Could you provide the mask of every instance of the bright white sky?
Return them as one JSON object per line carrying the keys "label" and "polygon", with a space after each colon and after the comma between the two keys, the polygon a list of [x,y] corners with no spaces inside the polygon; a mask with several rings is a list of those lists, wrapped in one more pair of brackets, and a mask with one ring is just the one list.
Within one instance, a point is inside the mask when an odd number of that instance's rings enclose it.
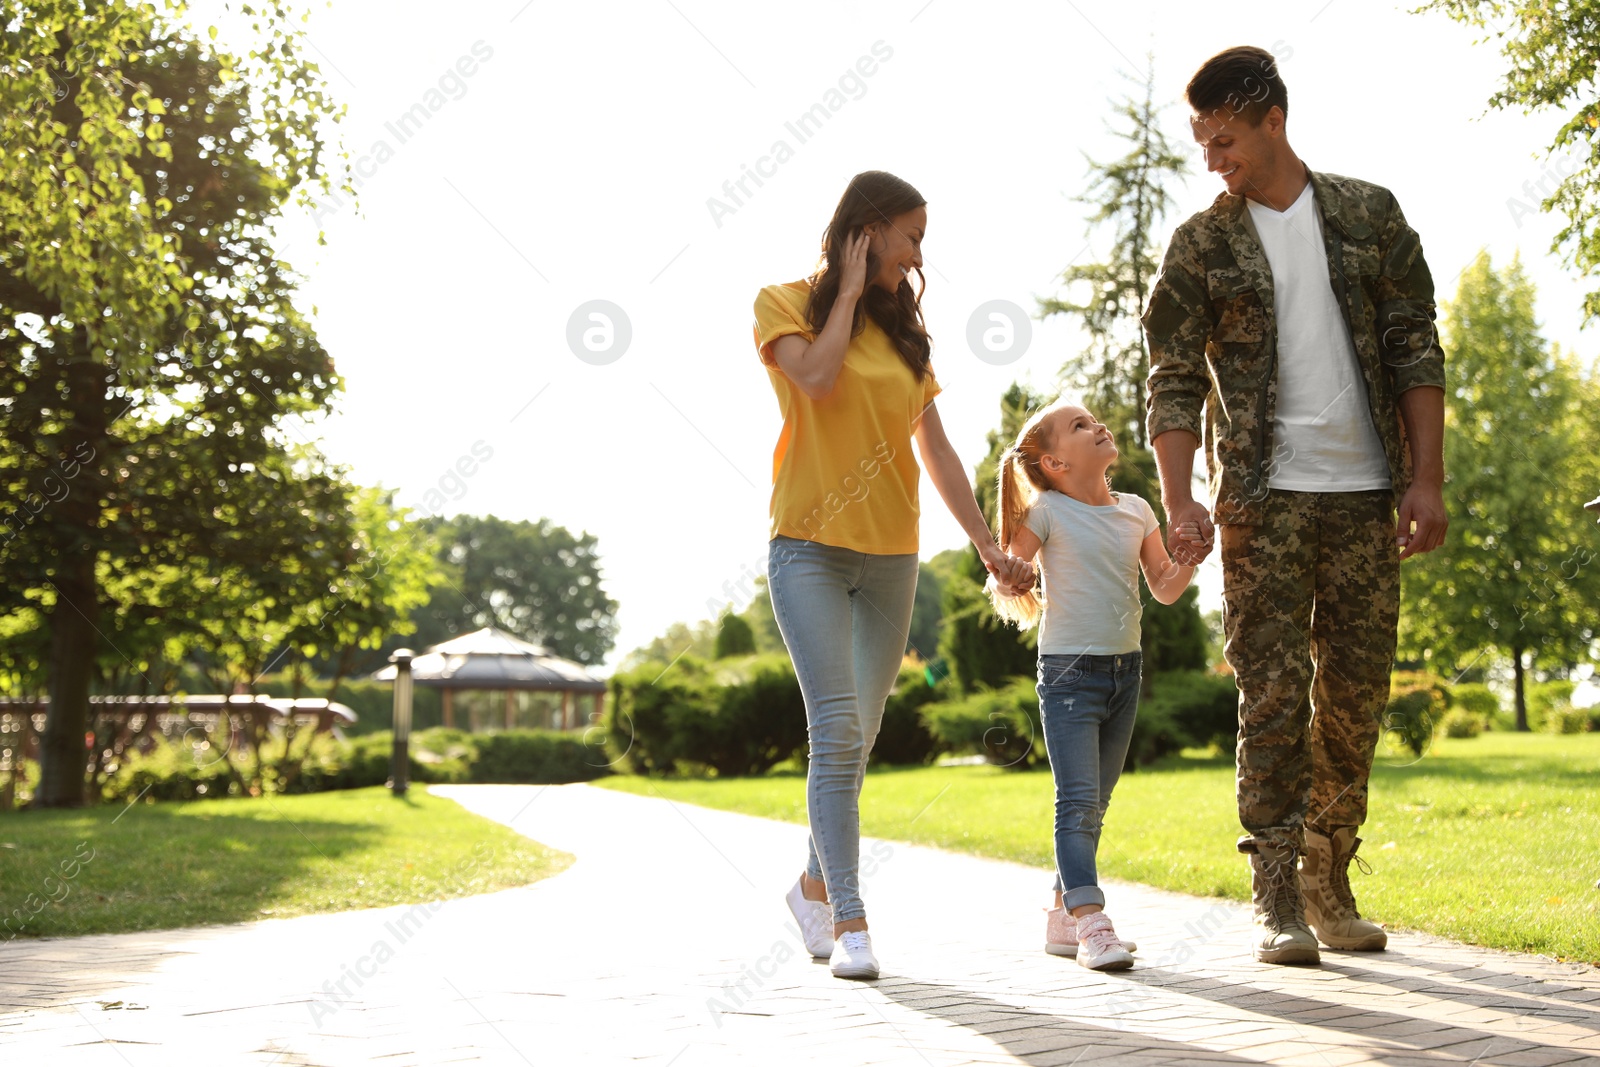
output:
{"label": "bright white sky", "polygon": [[[809,273],[824,223],[853,172],[886,168],[914,183],[929,201],[926,306],[945,428],[970,469],[981,457],[1004,390],[1018,378],[1046,388],[1079,339],[1066,321],[1036,322],[1026,355],[1006,367],[980,361],[966,344],[966,323],[979,304],[1003,298],[1031,311],[1069,261],[1093,261],[1106,242],[1085,242],[1082,157],[1122,154],[1105,132],[1109,98],[1137,88],[1120,77],[1152,54],[1172,136],[1189,143],[1181,86],[1207,56],[1239,42],[1275,49],[1290,93],[1290,140],[1310,165],[1390,186],[1422,238],[1441,296],[1453,295],[1458,273],[1483,246],[1501,263],[1519,249],[1538,286],[1549,337],[1593,360],[1595,333],[1578,333],[1579,287],[1546,251],[1556,225],[1544,215],[1515,219],[1506,204],[1546,168],[1537,156],[1558,123],[1554,115],[1482,114],[1503,65],[1496,49],[1449,21],[1366,0],[1301,0],[1249,7],[1251,22],[1191,2],[980,5],[949,0],[812,4],[800,9],[694,0],[562,5],[545,0],[341,2],[315,10],[308,27],[335,95],[350,107],[343,134],[353,163],[383,141],[393,153],[367,166],[360,206],[326,213],[327,246],[318,248],[309,216],[285,226],[280,250],[305,276],[305,301],[347,384],[336,414],[310,432],[362,482],[399,488],[401,503],[417,506],[481,440],[493,454],[440,510],[552,521],[598,537],[607,591],[620,602],[621,637],[606,667],[677,620],[703,619],[728,582],[765,571],[771,453],[782,421],[751,340],[751,304],[759,287]],[[633,333],[625,354],[604,366],[576,358],[565,337],[577,306],[599,298],[624,309]],[[786,129],[879,42],[893,53],[815,136],[802,145]],[[795,154],[717,226],[706,203],[782,138]],[[962,544],[964,535],[924,476],[922,557]],[[1213,175],[1194,173],[1167,228],[1211,201],[1222,186]],[[403,142],[387,126],[441,85],[443,104]],[[1202,607],[1220,606],[1215,560],[1202,573]],[[447,75],[477,45],[478,63],[470,78]],[[195,24],[215,21],[214,0],[194,5]]]}

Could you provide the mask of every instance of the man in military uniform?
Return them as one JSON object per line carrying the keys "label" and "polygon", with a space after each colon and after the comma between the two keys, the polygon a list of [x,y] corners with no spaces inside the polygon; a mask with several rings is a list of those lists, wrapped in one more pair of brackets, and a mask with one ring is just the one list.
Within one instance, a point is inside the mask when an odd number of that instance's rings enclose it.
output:
{"label": "man in military uniform", "polygon": [[[1287,94],[1270,52],[1239,46],[1207,60],[1187,86],[1193,136],[1227,190],[1175,231],[1143,319],[1151,355],[1146,426],[1157,455],[1169,531],[1193,519],[1206,534],[1203,544],[1173,536],[1172,550],[1192,561],[1209,552],[1214,529],[1220,541],[1224,581],[1225,654],[1240,688],[1238,759],[1239,849],[1250,857],[1256,917],[1255,957],[1273,963],[1319,963],[1319,948],[1380,949],[1387,943],[1383,927],[1360,918],[1347,876],[1367,807],[1368,779],[1389,690],[1398,622],[1399,561],[1438,547],[1448,527],[1442,496],[1443,358],[1434,321],[1433,283],[1418,240],[1388,189],[1306,167],[1286,137]],[[1203,438],[1209,474],[1209,509],[1190,495],[1193,455]]]}

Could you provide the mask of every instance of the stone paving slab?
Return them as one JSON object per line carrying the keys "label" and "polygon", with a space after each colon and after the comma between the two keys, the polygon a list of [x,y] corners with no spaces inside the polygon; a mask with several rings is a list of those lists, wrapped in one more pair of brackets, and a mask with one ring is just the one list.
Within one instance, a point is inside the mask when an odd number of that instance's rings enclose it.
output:
{"label": "stone paving slab", "polygon": [[1322,968],[1272,968],[1250,959],[1248,908],[1116,882],[1106,888],[1119,931],[1141,943],[1135,969],[1100,975],[1041,951],[1049,872],[898,843],[864,841],[863,885],[884,977],[872,983],[838,981],[804,952],[782,898],[805,856],[803,827],[579,785],[434,787],[433,791],[579,858],[565,873],[525,888],[432,904],[172,931],[0,944],[0,1065],[22,1067],[222,1065],[642,1064],[674,1067],[727,1064],[1085,1065],[1089,1064],[1542,1065],[1600,1062],[1600,969],[1407,934],[1393,936],[1384,954],[1325,953]]}

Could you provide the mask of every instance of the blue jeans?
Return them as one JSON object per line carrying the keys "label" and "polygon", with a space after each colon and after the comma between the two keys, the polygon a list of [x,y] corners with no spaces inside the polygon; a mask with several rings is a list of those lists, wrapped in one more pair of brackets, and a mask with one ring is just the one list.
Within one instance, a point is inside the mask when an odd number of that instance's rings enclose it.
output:
{"label": "blue jeans", "polygon": [[865,917],[859,893],[859,797],[868,756],[878,733],[886,700],[898,675],[907,644],[918,573],[918,554],[872,554],[779,535],[769,542],[768,581],[775,618],[794,665],[806,708],[810,759],[807,780],[807,806],[811,833],[806,872],[826,884],[835,923]]}
{"label": "blue jeans", "polygon": [[1141,652],[1113,655],[1043,654],[1039,655],[1037,691],[1040,699],[1041,721],[1055,785],[1055,850],[1057,870],[1055,889],[1063,892],[1063,905],[1067,910],[1092,903],[1103,907],[1106,901],[1097,881],[1096,855],[1106,810],[1125,761],[1135,721],[1141,678]]}

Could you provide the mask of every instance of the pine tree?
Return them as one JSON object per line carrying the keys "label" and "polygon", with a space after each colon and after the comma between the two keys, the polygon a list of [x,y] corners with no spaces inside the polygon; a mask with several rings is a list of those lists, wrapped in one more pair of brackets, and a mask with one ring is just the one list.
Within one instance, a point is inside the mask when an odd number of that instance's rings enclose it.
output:
{"label": "pine tree", "polygon": [[1187,174],[1186,160],[1158,125],[1153,66],[1147,72],[1142,100],[1124,98],[1114,111],[1126,124],[1112,131],[1131,146],[1126,156],[1106,164],[1087,158],[1090,181],[1087,191],[1074,199],[1093,208],[1087,219],[1089,236],[1109,226],[1113,242],[1106,262],[1070,266],[1061,274],[1065,295],[1039,300],[1041,317],[1064,313],[1079,319],[1089,339],[1085,352],[1066,361],[1062,376],[1072,387],[1081,389],[1084,404],[1117,433],[1120,444],[1132,440],[1141,450],[1146,448],[1144,391],[1149,362],[1140,320],[1165,247],[1158,240],[1158,226],[1173,205],[1166,183]]}

